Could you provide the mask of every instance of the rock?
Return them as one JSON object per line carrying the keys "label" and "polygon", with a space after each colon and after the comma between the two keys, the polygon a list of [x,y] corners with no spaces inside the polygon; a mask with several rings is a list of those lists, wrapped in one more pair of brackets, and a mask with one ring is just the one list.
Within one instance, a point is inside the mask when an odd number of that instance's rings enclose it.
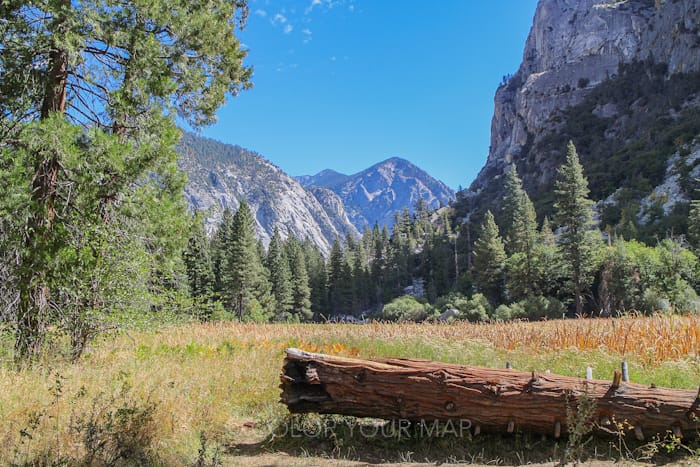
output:
{"label": "rock", "polygon": [[[410,162],[400,158],[395,157],[386,160],[353,175],[345,175],[329,170],[325,170],[314,176],[297,177],[308,188],[315,194],[327,195],[311,187],[324,187],[336,193],[342,201],[353,225],[361,231],[366,227],[372,227],[376,222],[381,228],[384,224],[390,227],[394,224],[394,215],[406,206],[412,212],[419,198],[423,199],[431,210],[447,204],[454,199],[454,191]],[[319,199],[323,205],[323,199]]]}
{"label": "rock", "polygon": [[256,235],[267,245],[277,225],[283,238],[293,235],[302,240],[309,238],[326,257],[335,237],[344,238],[347,234],[358,237],[359,233],[348,219],[341,204],[326,197],[327,211],[314,194],[306,190],[294,179],[258,154],[244,149],[187,133],[183,137],[178,147],[181,156],[180,167],[189,175],[185,191],[186,197],[191,207],[205,212],[207,225],[210,232],[217,226],[225,208],[236,210],[241,199],[247,199],[255,218]]}
{"label": "rock", "polygon": [[[524,163],[524,158],[529,155],[530,172],[522,177],[527,188],[536,189],[551,183],[558,165],[549,154],[525,154],[539,142],[563,126],[563,110],[578,104],[601,83],[617,75],[620,64],[646,62],[665,65],[667,75],[700,71],[700,0],[670,0],[662,1],[640,0],[539,0],[532,26],[524,48],[522,63],[516,73],[498,88],[494,100],[494,112],[491,128],[491,144],[486,164],[468,190],[459,195],[466,200],[473,199],[476,205],[491,204],[502,195],[500,176],[505,173],[511,163]],[[622,109],[610,104],[602,104],[593,109],[593,114],[600,118],[624,121],[626,111],[638,113],[646,110],[643,102],[634,102],[629,109]],[[606,138],[616,138],[615,130],[611,127],[605,134]],[[491,199],[479,199],[481,192],[487,193]],[[693,105],[693,95],[685,105]]]}

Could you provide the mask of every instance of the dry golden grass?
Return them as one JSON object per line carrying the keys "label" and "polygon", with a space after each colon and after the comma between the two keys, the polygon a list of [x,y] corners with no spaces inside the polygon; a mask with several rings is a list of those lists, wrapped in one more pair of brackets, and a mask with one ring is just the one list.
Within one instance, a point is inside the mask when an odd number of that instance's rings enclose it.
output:
{"label": "dry golden grass", "polygon": [[693,316],[659,316],[650,318],[551,321],[542,323],[452,324],[404,324],[374,323],[363,325],[335,324],[264,325],[229,323],[191,324],[109,338],[95,344],[78,364],[70,364],[59,357],[38,368],[19,371],[0,365],[0,464],[33,462],[39,459],[84,459],[87,451],[86,431],[74,428],[80,416],[93,414],[97,428],[108,432],[107,420],[121,408],[139,414],[154,406],[150,415],[140,428],[150,443],[148,454],[164,465],[192,464],[201,445],[201,435],[222,446],[231,445],[241,437],[243,423],[281,415],[285,408],[277,403],[279,376],[285,347],[297,347],[312,351],[364,357],[383,356],[407,356],[470,364],[502,366],[507,358],[520,368],[537,367],[561,373],[580,374],[588,364],[596,367],[601,377],[607,377],[623,357],[633,363],[640,383],[646,378],[667,385],[686,387],[698,384],[697,352],[700,339],[700,319]]}

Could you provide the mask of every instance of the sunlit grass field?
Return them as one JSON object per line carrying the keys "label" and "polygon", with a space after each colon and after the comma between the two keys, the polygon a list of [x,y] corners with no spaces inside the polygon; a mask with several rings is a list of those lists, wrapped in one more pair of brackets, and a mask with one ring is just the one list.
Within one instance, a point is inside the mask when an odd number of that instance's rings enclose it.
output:
{"label": "sunlit grass field", "polygon": [[71,364],[58,347],[37,367],[17,371],[6,357],[0,368],[0,464],[100,463],[139,462],[164,465],[191,465],[220,457],[235,465],[236,445],[249,437],[252,429],[263,440],[265,427],[286,415],[286,408],[279,403],[279,377],[286,347],[296,347],[311,351],[363,357],[415,357],[461,364],[504,367],[508,361],[515,369],[544,371],[582,377],[590,365],[596,379],[610,379],[623,360],[628,361],[631,381],[680,388],[697,388],[700,381],[700,317],[663,315],[649,318],[633,317],[614,319],[549,321],[536,323],[452,324],[244,324],[225,322],[177,325],[144,332],[124,333],[95,342],[77,364]]}

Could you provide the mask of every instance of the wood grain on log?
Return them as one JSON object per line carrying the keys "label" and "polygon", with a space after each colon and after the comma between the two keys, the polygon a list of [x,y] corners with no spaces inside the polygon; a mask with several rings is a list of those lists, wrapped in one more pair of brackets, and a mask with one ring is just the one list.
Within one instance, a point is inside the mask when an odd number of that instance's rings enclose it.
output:
{"label": "wood grain on log", "polygon": [[282,400],[292,413],[306,413],[337,414],[393,420],[400,419],[415,421],[446,421],[469,420],[472,426],[484,432],[511,432],[517,430],[549,434],[557,437],[567,429],[567,409],[576,411],[581,398],[588,398],[595,403],[590,421],[603,431],[613,431],[622,423],[637,436],[670,432],[688,437],[695,436],[700,425],[697,415],[700,410],[697,391],[662,388],[621,382],[619,376],[611,380],[593,380],[549,374],[457,365],[424,360],[391,358],[368,360],[304,352],[297,349],[287,349],[282,378]]}

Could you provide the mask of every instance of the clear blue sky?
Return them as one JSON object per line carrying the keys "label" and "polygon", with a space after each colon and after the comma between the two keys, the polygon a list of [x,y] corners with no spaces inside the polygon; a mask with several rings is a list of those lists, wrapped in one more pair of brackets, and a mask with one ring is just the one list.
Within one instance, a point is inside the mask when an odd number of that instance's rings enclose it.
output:
{"label": "clear blue sky", "polygon": [[452,187],[468,186],[484,164],[488,152],[494,93],[503,76],[517,71],[537,0],[297,0],[291,1],[251,0],[248,24],[238,36],[249,50],[247,64],[254,66],[253,88],[232,99],[219,111],[219,123],[203,130],[203,135],[258,152],[291,175],[314,174],[327,167],[350,175],[394,155],[409,160]]}

